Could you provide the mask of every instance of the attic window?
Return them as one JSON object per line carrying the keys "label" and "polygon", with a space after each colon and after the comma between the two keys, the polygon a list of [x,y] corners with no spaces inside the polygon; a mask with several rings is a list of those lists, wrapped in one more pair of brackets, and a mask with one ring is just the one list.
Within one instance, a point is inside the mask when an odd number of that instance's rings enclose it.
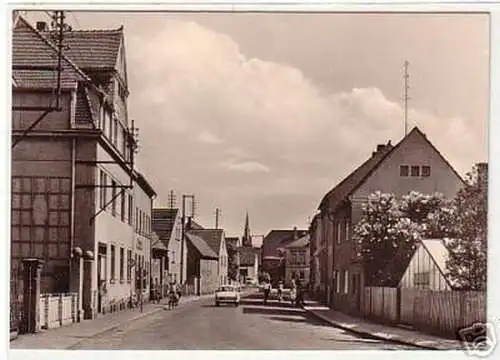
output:
{"label": "attic window", "polygon": [[408,177],[409,175],[409,166],[407,165],[401,165],[400,168],[400,176],[404,177]]}
{"label": "attic window", "polygon": [[431,172],[431,170],[430,166],[422,166],[422,177],[429,177]]}
{"label": "attic window", "polygon": [[420,167],[418,166],[411,166],[411,176],[414,177],[419,177],[420,175]]}

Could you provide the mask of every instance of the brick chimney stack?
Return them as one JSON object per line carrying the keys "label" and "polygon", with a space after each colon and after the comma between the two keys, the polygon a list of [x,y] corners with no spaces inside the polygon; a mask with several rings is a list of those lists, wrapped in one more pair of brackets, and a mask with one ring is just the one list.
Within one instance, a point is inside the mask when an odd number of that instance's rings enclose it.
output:
{"label": "brick chimney stack", "polygon": [[37,21],[36,24],[36,29],[40,32],[44,32],[48,31],[48,26],[46,22],[42,21]]}

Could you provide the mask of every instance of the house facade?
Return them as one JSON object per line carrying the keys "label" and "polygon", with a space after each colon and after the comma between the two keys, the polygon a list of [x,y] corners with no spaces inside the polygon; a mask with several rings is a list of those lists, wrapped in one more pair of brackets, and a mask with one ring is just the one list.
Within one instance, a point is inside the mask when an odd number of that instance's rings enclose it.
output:
{"label": "house facade", "polygon": [[188,254],[187,259],[187,277],[186,279],[187,285],[192,287],[197,295],[213,293],[220,285],[219,272],[219,256],[202,238],[192,233],[186,232],[186,238],[187,250]]}
{"label": "house facade", "polygon": [[262,266],[262,271],[266,272],[270,275],[272,283],[280,280],[284,280],[285,276],[285,246],[307,233],[307,230],[298,230],[296,227],[291,230],[272,230],[265,236],[262,244],[261,253],[262,258],[261,262]]}
{"label": "house facade", "polygon": [[328,193],[324,197],[319,207],[321,227],[317,227],[313,236],[321,236],[326,248],[326,256],[322,258],[320,254],[316,253],[321,268],[325,270],[327,276],[321,280],[325,293],[324,302],[334,308],[346,312],[357,313],[361,311],[363,299],[362,289],[366,284],[363,264],[357,246],[352,240],[352,229],[362,216],[362,206],[367,202],[369,194],[379,191],[402,196],[414,190],[425,194],[440,193],[449,198],[453,197],[464,184],[461,178],[446,160],[419,129],[415,127],[395,146],[388,144],[378,145],[372,156]]}
{"label": "house facade", "polygon": [[[180,283],[181,279],[185,280],[187,275],[186,271],[187,251],[186,244],[182,245],[182,217],[179,209],[173,208],[154,208],[152,224],[154,230],[167,248],[168,254],[168,263],[167,267],[168,275],[168,283],[173,281]],[[183,260],[180,259],[182,255]]]}
{"label": "house facade", "polygon": [[219,285],[228,284],[228,256],[227,249],[224,232],[222,229],[191,229],[187,232],[200,238],[217,254],[218,258],[218,281]]}
{"label": "house facade", "polygon": [[452,285],[449,280],[445,275],[446,271],[446,261],[448,260],[449,254],[443,239],[424,239],[419,241],[418,246],[409,263],[399,283],[399,287],[404,288],[414,288],[437,291],[449,291],[453,289]]}
{"label": "house facade", "polygon": [[[136,144],[132,127],[127,115],[128,90],[125,60],[123,28],[97,31],[74,31],[65,33],[65,45],[69,46],[62,59],[60,110],[48,112],[44,119],[41,110],[29,110],[34,106],[42,107],[53,102],[57,79],[56,71],[18,70],[25,65],[52,66],[57,65],[57,50],[45,25],[37,23],[37,29],[19,16],[15,21],[13,35],[13,101],[12,136],[14,142],[20,141],[12,150],[12,262],[15,267],[22,258],[35,257],[45,261],[42,273],[41,291],[48,293],[74,292],[79,294],[79,308],[87,319],[101,312],[112,311],[125,307],[132,294],[140,289],[136,280],[139,268],[148,275],[151,245],[150,240],[152,200],[157,194],[142,174],[131,166]],[[21,137],[22,132],[38,118],[43,120],[27,136]],[[141,284],[147,299],[149,279]]]}
{"label": "house facade", "polygon": [[259,263],[260,249],[253,247],[243,246],[238,248],[239,268],[239,278],[240,282],[244,283],[248,279],[257,279],[259,272]]}
{"label": "house facade", "polygon": [[308,283],[310,279],[310,237],[308,233],[298,239],[287,245],[286,244],[285,263],[285,286],[291,286],[294,280],[299,280],[303,284]]}

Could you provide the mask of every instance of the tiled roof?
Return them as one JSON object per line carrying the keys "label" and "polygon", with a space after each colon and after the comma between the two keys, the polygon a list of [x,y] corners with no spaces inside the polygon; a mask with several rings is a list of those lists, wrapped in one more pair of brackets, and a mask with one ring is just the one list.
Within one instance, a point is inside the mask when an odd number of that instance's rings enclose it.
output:
{"label": "tiled roof", "polygon": [[238,248],[239,258],[239,262],[240,266],[253,266],[255,263],[255,255],[259,253],[260,248],[248,247],[240,247]]}
{"label": "tiled roof", "polygon": [[214,252],[202,238],[196,235],[189,232],[186,232],[186,237],[191,243],[198,251],[200,254],[202,258],[214,259],[218,259],[218,255]]}
{"label": "tiled roof", "polygon": [[189,233],[193,234],[202,238],[215,253],[219,255],[221,241],[223,236],[223,229],[193,229],[188,231]]}
{"label": "tiled roof", "polygon": [[[81,69],[115,69],[116,67],[120,46],[123,36],[123,26],[117,29],[107,30],[75,30],[65,33],[64,38],[64,44],[69,47],[65,51],[68,57],[74,60]],[[44,34],[49,35],[49,33]]]}
{"label": "tiled roof", "polygon": [[[34,28],[23,18],[20,16],[13,30],[12,43],[12,65],[43,66],[57,66],[57,47]],[[34,88],[56,88],[57,84],[57,75],[56,71],[24,70],[13,70],[13,75],[16,80],[15,86],[19,87]],[[78,81],[87,81],[91,79],[84,73],[64,54],[62,64],[61,86],[64,88],[75,88]]]}
{"label": "tiled roof", "polygon": [[168,209],[156,208],[152,210],[152,230],[157,233],[160,239],[167,244],[168,244],[171,238],[172,231],[174,227],[175,222],[179,209]]}
{"label": "tiled roof", "polygon": [[429,146],[434,149],[442,160],[463,183],[464,181],[461,177],[446,159],[428,139],[422,131],[418,127],[414,127],[397,145],[393,146],[389,143],[382,149],[373,155],[329,192],[324,196],[319,206],[319,210],[328,203],[329,208],[333,210],[351,195],[378,167],[390,154],[398,148],[409,138],[413,136],[422,136]]}
{"label": "tiled roof", "polygon": [[303,236],[296,240],[290,243],[285,246],[287,248],[302,248],[308,246],[310,242],[310,238],[309,234],[305,234],[307,235]]}
{"label": "tiled roof", "polygon": [[[294,240],[294,230],[271,230],[264,238],[262,246],[263,258],[270,257],[279,257],[280,255],[278,248],[283,247]],[[297,230],[297,234],[299,237],[304,235],[308,232],[305,230]]]}
{"label": "tiled roof", "polygon": [[319,207],[321,208],[328,203],[328,206],[332,209],[334,209],[342,203],[364,180],[368,175],[372,173],[383,160],[394,148],[391,144],[387,144],[383,150],[373,155],[329,192],[323,198]]}

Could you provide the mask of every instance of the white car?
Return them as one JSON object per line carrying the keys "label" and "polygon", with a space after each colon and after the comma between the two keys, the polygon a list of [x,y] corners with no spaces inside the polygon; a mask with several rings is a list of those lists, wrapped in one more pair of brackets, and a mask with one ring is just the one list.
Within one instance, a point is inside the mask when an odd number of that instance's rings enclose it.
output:
{"label": "white car", "polygon": [[237,307],[240,303],[240,294],[239,290],[236,286],[232,285],[222,285],[215,293],[215,305],[220,307],[220,304],[233,304]]}

